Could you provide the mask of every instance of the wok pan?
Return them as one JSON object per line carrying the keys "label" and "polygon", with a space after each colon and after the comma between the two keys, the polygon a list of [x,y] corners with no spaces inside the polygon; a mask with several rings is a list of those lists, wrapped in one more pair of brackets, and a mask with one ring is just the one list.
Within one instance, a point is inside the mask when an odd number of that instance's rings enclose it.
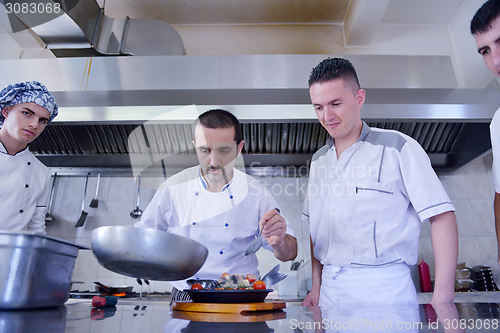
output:
{"label": "wok pan", "polygon": [[93,230],[91,238],[91,247],[94,254],[100,264],[107,269],[120,274],[140,279],[164,281],[173,281],[186,279],[194,275],[203,265],[208,255],[208,249],[201,244],[188,238],[164,231],[159,230],[119,226],[105,226]]}

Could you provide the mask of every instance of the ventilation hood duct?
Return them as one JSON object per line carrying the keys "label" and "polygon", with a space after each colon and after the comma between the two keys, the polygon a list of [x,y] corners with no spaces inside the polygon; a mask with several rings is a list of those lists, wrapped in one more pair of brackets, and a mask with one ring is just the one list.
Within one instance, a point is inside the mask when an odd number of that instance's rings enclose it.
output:
{"label": "ventilation hood duct", "polygon": [[[62,0],[57,15],[53,9],[54,1],[42,0],[38,4],[51,10],[51,14],[45,14],[33,15],[28,12],[24,14],[21,10],[16,13],[12,9],[12,14],[8,14],[11,27],[13,31],[21,29],[30,28],[53,53],[57,57],[61,57],[134,56],[184,55],[185,51],[181,37],[175,29],[165,22],[151,19],[136,18],[132,19],[127,16],[123,19],[111,18],[106,16],[95,0]],[[40,20],[45,18],[45,22]]]}
{"label": "ventilation hood duct", "polygon": [[[212,108],[224,108],[235,114],[241,120],[245,142],[243,158],[246,167],[263,170],[274,167],[292,168],[306,170],[312,154],[325,143],[327,133],[318,123],[309,99],[307,80],[311,68],[324,59],[325,55],[239,55],[226,56],[97,57],[91,63],[88,58],[35,59],[0,61],[0,85],[33,78],[45,83],[54,94],[60,106],[60,114],[30,147],[43,163],[52,167],[141,168],[181,168],[197,164],[197,159],[191,144],[191,124],[200,113]],[[345,57],[354,63],[367,96],[361,117],[371,126],[399,130],[416,139],[426,150],[436,171],[444,173],[455,170],[490,150],[489,123],[500,103],[500,95],[497,90],[479,89],[457,89],[450,57],[432,56],[394,56],[350,55]]]}

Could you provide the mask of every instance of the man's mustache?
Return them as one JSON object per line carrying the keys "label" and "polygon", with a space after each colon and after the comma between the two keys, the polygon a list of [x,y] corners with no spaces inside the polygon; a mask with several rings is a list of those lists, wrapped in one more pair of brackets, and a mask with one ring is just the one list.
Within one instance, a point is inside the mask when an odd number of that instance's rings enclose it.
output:
{"label": "man's mustache", "polygon": [[212,166],[208,166],[206,170],[208,171],[206,172],[211,171],[220,170],[224,171],[223,167],[219,166],[214,167]]}

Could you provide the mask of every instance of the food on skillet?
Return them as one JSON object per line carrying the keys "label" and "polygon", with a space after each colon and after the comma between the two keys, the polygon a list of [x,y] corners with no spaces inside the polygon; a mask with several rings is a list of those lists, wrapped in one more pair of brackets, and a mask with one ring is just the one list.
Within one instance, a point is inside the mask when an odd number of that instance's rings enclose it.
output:
{"label": "food on skillet", "polygon": [[[211,283],[204,283],[205,287],[200,283],[196,283],[191,286],[191,290],[200,290],[204,289],[211,290],[245,290],[262,289],[266,289],[266,286],[264,282],[260,280],[256,280],[256,276],[252,274],[248,274],[244,276],[237,274],[233,274],[223,273],[220,279]],[[207,282],[203,280],[199,282]]]}

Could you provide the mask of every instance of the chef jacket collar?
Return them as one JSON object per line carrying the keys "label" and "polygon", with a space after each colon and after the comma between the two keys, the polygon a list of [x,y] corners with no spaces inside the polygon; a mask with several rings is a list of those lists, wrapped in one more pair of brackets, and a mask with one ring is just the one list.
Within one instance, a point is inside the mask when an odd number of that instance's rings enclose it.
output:
{"label": "chef jacket collar", "polygon": [[[5,148],[4,144],[0,141],[0,153],[3,153],[9,155],[6,148]],[[29,147],[26,147],[25,149],[21,151],[16,154],[15,155],[15,156],[19,156],[25,154],[29,149]]]}
{"label": "chef jacket collar", "polygon": [[[207,190],[207,184],[201,173],[201,168],[200,166],[198,173],[199,173],[199,177],[201,181],[202,185],[205,190]],[[224,185],[221,191],[222,192],[226,190],[232,182],[234,178],[234,177],[225,185]],[[234,175],[234,172],[233,173]]]}
{"label": "chef jacket collar", "polygon": [[[363,121],[362,122],[363,124],[362,131],[360,135],[360,136],[356,142],[363,141],[368,134],[371,130],[369,126]],[[329,136],[326,141],[326,143],[331,149],[334,145],[334,143],[335,141],[333,137]]]}
{"label": "chef jacket collar", "polygon": [[371,130],[371,129],[363,120],[363,124],[362,131],[358,140],[357,141],[357,142],[362,141],[364,141],[365,138]]}

